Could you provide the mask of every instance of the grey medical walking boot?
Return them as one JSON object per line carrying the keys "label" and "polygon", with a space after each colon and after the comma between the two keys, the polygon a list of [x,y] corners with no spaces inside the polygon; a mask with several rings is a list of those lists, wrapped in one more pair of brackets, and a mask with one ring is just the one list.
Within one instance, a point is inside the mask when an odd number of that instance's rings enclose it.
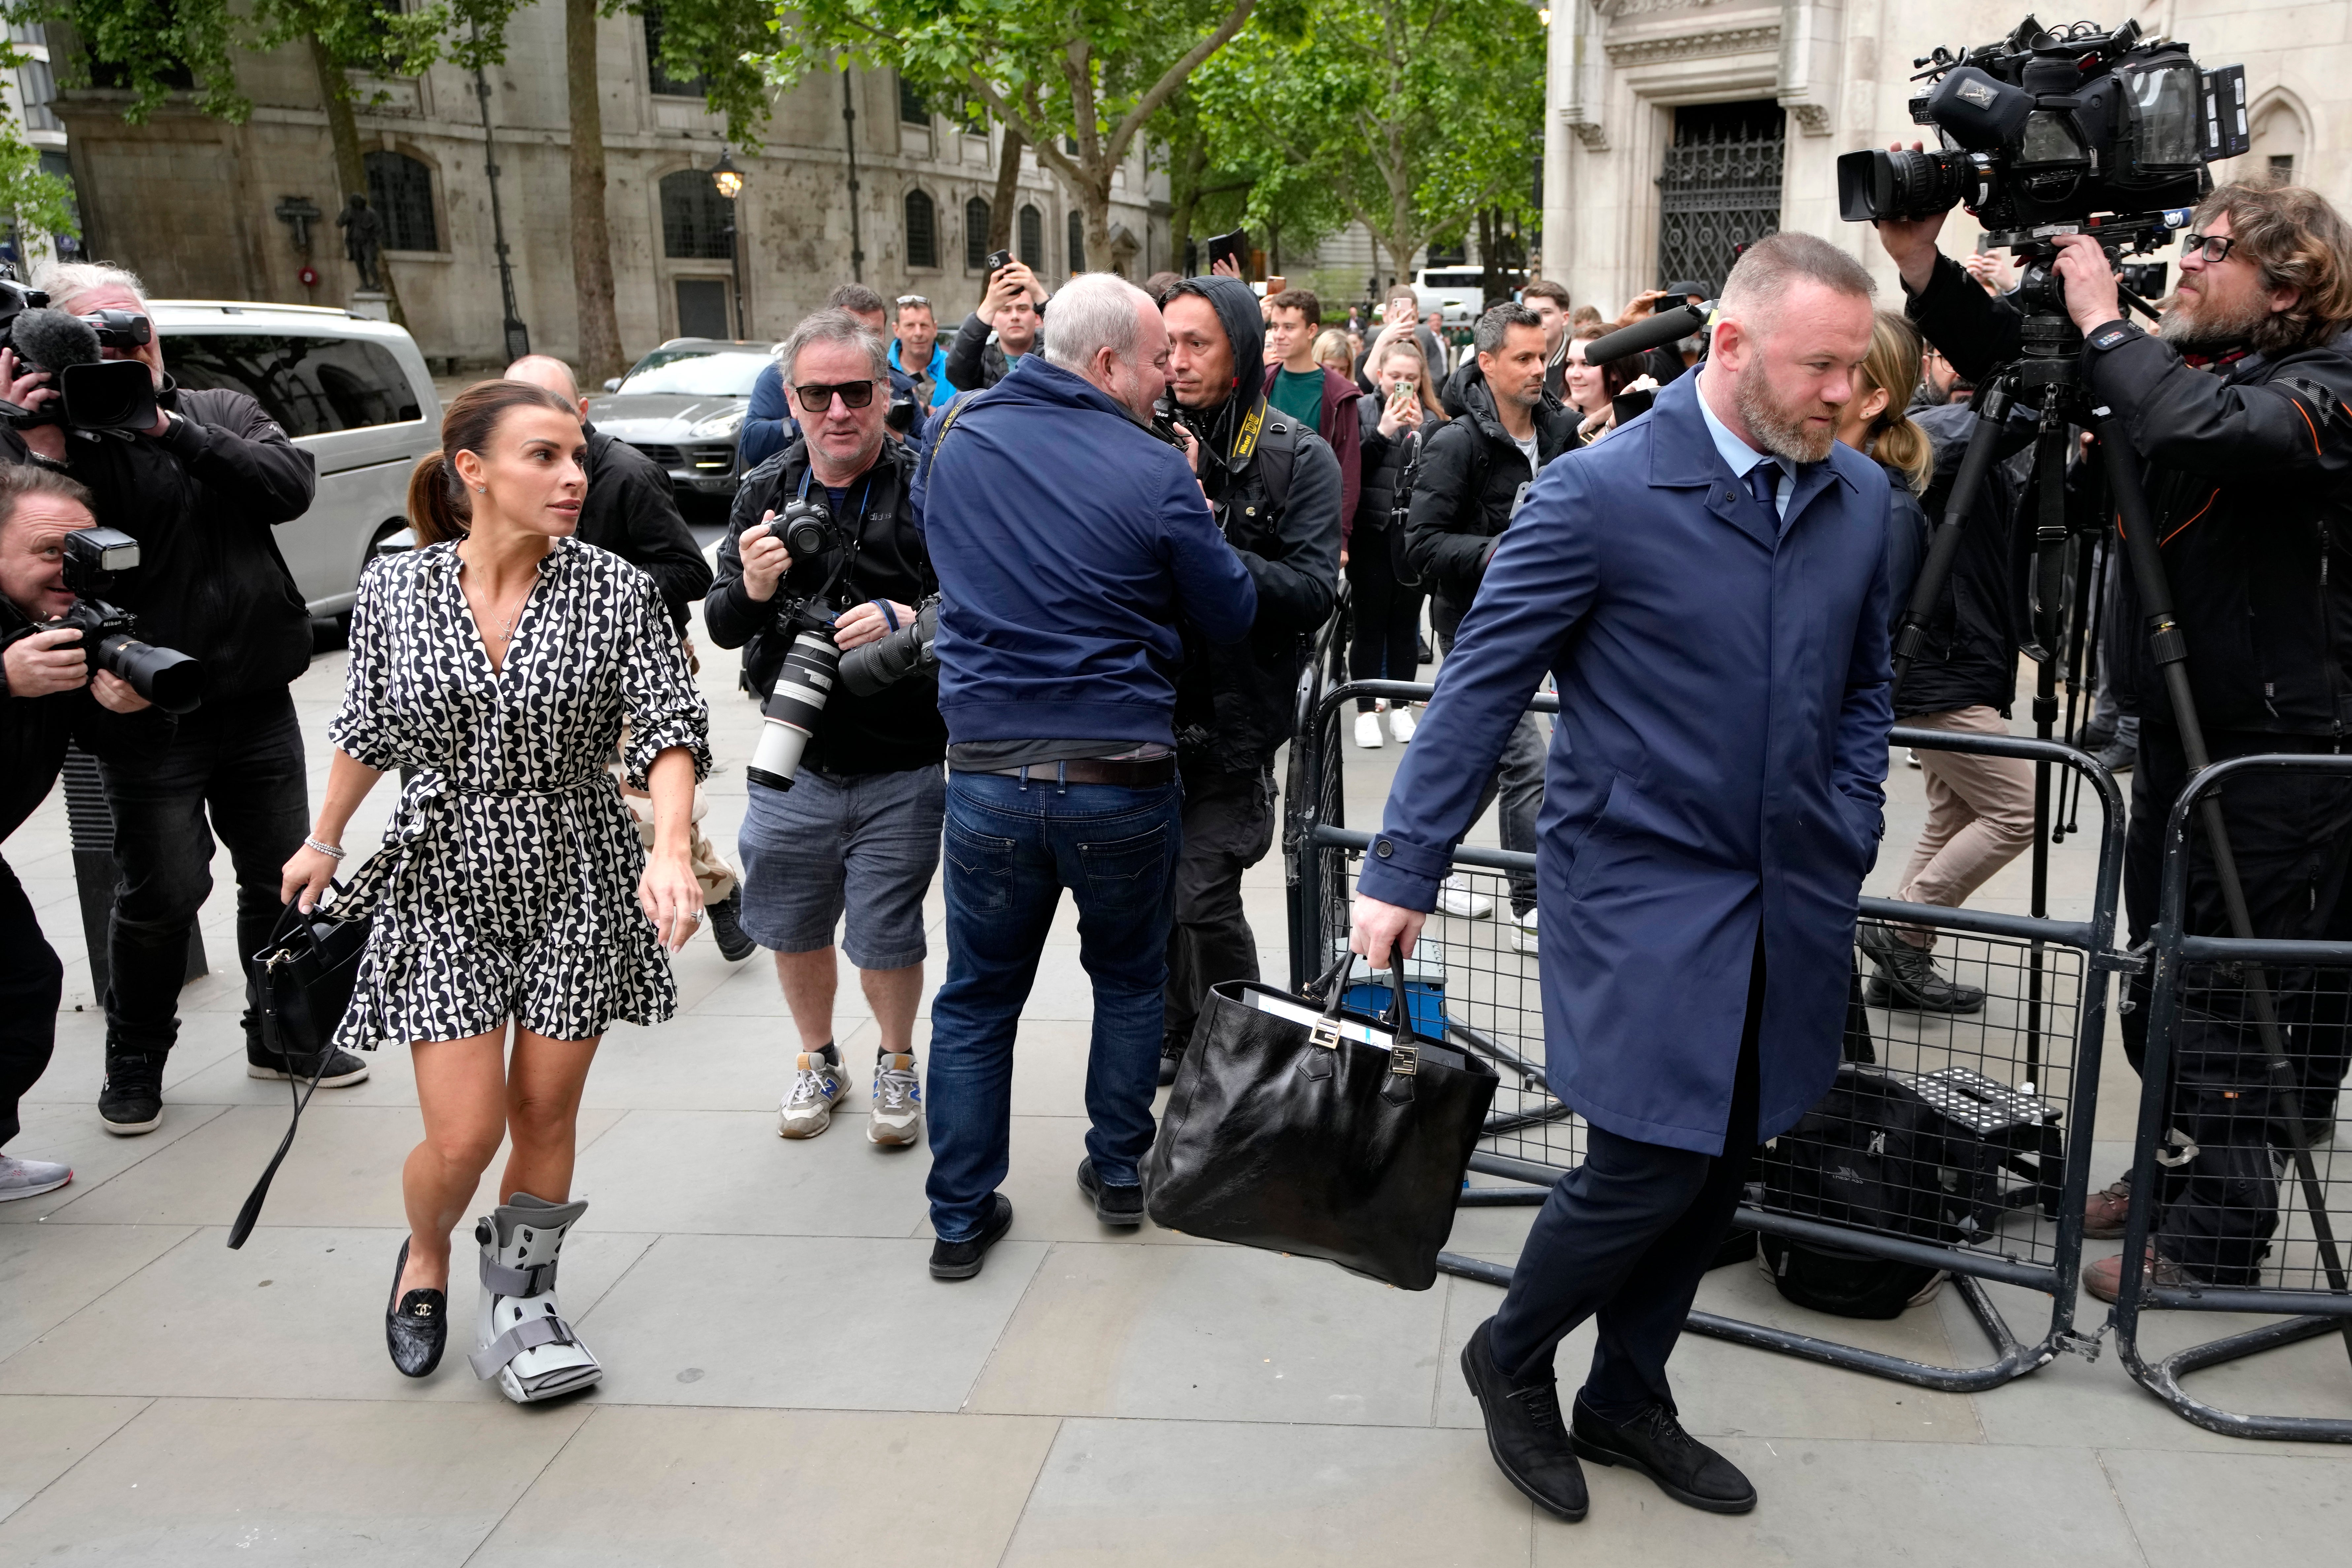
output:
{"label": "grey medical walking boot", "polygon": [[568,1232],[586,1210],[584,1200],[555,1205],[520,1192],[477,1224],[476,1235],[481,1247],[478,1348],[468,1358],[478,1379],[497,1379],[503,1393],[517,1404],[545,1400],[583,1389],[602,1379],[602,1365],[559,1313],[554,1289],[560,1251]]}

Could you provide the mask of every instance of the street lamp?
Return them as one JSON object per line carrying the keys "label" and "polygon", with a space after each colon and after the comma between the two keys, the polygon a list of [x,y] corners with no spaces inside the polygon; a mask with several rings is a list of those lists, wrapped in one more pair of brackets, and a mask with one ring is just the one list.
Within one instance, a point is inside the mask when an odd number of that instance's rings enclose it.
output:
{"label": "street lamp", "polygon": [[724,146],[709,173],[715,188],[729,204],[729,221],[726,227],[733,279],[734,310],[737,338],[742,341],[746,336],[743,300],[743,278],[737,203],[744,185],[744,176],[734,163],[729,150]]}

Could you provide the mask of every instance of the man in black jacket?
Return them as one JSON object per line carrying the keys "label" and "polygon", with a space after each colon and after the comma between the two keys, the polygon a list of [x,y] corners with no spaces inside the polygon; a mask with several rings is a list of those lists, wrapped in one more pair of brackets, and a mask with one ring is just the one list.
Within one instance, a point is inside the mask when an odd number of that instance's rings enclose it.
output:
{"label": "man in black jacket", "polygon": [[515,361],[505,372],[506,379],[525,381],[556,393],[579,409],[587,442],[587,486],[575,538],[626,559],[651,576],[681,635],[686,631],[690,605],[703,598],[712,581],[712,572],[679,510],[668,475],[642,452],[588,422],[588,400],[580,395],[570,365],[550,355],[532,354]]}
{"label": "man in black jacket", "polygon": [[1170,343],[1170,389],[1184,427],[1196,438],[1196,469],[1217,523],[1256,584],[1257,611],[1252,632],[1239,643],[1210,644],[1188,628],[1175,716],[1179,770],[1184,786],[1183,844],[1174,877],[1161,1080],[1171,1080],[1207,990],[1219,983],[1258,978],[1256,942],[1242,900],[1241,879],[1272,847],[1275,826],[1274,755],[1290,735],[1304,651],[1334,606],[1343,527],[1340,466],[1323,439],[1268,406],[1264,360],[1264,317],[1257,297],[1239,279],[1214,276],[1186,279],[1171,289],[1162,306]]}
{"label": "man in black jacket", "polygon": [[[66,534],[93,525],[88,490],[53,467],[27,463],[0,466],[0,840],[5,840],[40,805],[58,777],[69,743],[110,756],[122,747],[158,743],[168,736],[170,722],[112,673],[92,670],[79,631],[38,629],[75,603],[64,582],[62,550]],[[18,1134],[20,1097],[37,1080],[51,1057],[63,972],[14,872],[0,859],[0,1151]],[[73,1173],[65,1164],[0,1154],[0,1202],[35,1197],[68,1184]]]}
{"label": "man in black jacket", "polygon": [[[844,949],[856,968],[878,1032],[867,1140],[901,1148],[921,1141],[920,1099],[911,1037],[927,952],[923,901],[939,862],[945,803],[946,725],[939,714],[936,674],[919,673],[866,696],[835,682],[789,790],[751,783],[739,844],[746,874],[740,920],[746,933],[772,952],[802,1047],[793,1084],[780,1106],[779,1134],[795,1140],[822,1134],[849,1082],[832,1033],[837,969],[834,934],[846,914]],[[826,626],[844,652],[877,641],[911,621],[936,589],[921,531],[906,503],[915,453],[884,433],[888,374],[883,339],[846,310],[823,310],[803,320],[778,354],[803,435],[744,477],[703,613],[713,643],[744,649],[744,672],[762,698],[772,692],[795,636]],[[823,553],[796,559],[766,524],[797,500],[824,505],[839,540]]]}
{"label": "man in black jacket", "polygon": [[[1407,522],[1406,560],[1410,568],[1433,585],[1432,619],[1442,653],[1451,651],[1454,635],[1505,530],[1521,505],[1538,468],[1574,446],[1578,417],[1546,391],[1547,349],[1543,321],[1525,306],[1505,303],[1486,310],[1474,330],[1477,375],[1462,383],[1465,412],[1426,438]],[[1544,731],[1532,713],[1522,715],[1481,798],[1480,816],[1499,790],[1503,802],[1499,837],[1508,851],[1535,854],[1545,765]],[[1531,874],[1511,878],[1515,945],[1522,952],[1536,951],[1536,880]],[[1491,912],[1491,901],[1451,881],[1440,895],[1440,908],[1451,915],[1477,918]]]}
{"label": "man in black jacket", "polygon": [[[2089,392],[2114,412],[2137,453],[2187,652],[2186,670],[2207,744],[2216,759],[2257,752],[2342,751],[2352,721],[2352,230],[2321,195],[2302,187],[2231,184],[2200,203],[2182,245],[2179,289],[2154,337],[2132,325],[2120,309],[2112,265],[2091,238],[2062,236],[2055,270],[2084,342]],[[2169,1121],[2192,1148],[2161,1182],[2148,1269],[2160,1284],[2253,1284],[2278,1218],[2263,1051],[2239,983],[2212,987],[2194,976],[2184,987]],[[2322,936],[2352,861],[2352,789],[2308,774],[2252,775],[2232,784],[2221,802],[2256,935],[2272,939]],[[2132,942],[2144,941],[2155,919],[2166,817],[2187,777],[2179,731],[2147,640],[2135,591],[2117,625],[2140,630],[2117,673],[2127,707],[2142,720],[2124,879]],[[1970,380],[2018,352],[2020,315],[1935,248],[1939,218],[1880,224],[1881,237],[1902,273],[1911,315]],[[2219,884],[2201,841],[2190,869],[2186,923],[2190,934],[2227,933]],[[2313,1006],[2313,973],[2273,971],[2280,1014],[2291,1023]],[[2120,1184],[2091,1198],[2085,1234],[2121,1235],[2128,1199]],[[2140,1005],[2124,1016],[2127,1054],[2139,1062],[2148,1009],[2144,979],[2130,978]],[[2125,1260],[2107,1259],[2085,1268],[2085,1288],[2113,1300]],[[2310,1089],[2334,1089],[2343,1062],[2295,1061]],[[2289,1050],[2308,1049],[2308,1030],[2288,1029]]]}
{"label": "man in black jacket", "polygon": [[[140,358],[157,386],[158,423],[127,440],[71,436],[56,425],[26,431],[32,451],[64,465],[94,493],[96,519],[139,540],[142,563],[120,601],[139,616],[145,640],[195,657],[206,669],[204,706],[180,719],[168,743],[100,760],[121,870],[109,945],[106,1078],[98,1106],[107,1131],[143,1134],[161,1121],[161,1074],[178,1031],[177,1005],[191,931],[211,887],[215,836],[228,847],[237,882],[236,949],[241,963],[266,945],[279,910],[280,868],[302,843],[310,821],[301,735],[289,686],[310,658],[310,616],[271,531],[309,510],[315,466],[248,394],[227,389],[180,390],[164,372],[159,338],[134,349],[104,349],[107,358]],[[148,312],[137,278],[111,266],[74,263],[47,268],[34,280],[61,310]],[[266,1049],[250,1004],[244,1017],[249,1075],[270,1079],[320,1072],[323,1086],[356,1084],[369,1074],[362,1058],[339,1050],[326,1062],[285,1060]]]}
{"label": "man in black jacket", "polygon": [[995,385],[1022,355],[1043,350],[1043,319],[1047,294],[1027,267],[1014,260],[990,277],[980,306],[961,324],[947,355],[945,370],[949,384],[958,391],[974,391]]}

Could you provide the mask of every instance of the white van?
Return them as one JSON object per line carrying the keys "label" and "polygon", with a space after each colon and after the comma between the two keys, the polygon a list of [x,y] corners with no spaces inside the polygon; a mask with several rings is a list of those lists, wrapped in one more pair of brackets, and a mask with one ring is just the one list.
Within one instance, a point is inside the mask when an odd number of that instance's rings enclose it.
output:
{"label": "white van", "polygon": [[248,393],[317,463],[317,492],[306,514],[276,529],[277,542],[314,617],[339,617],[351,607],[361,571],[378,543],[406,527],[404,502],[408,476],[418,456],[438,450],[441,409],[425,362],[406,330],[334,309],[285,304],[158,300],[148,305],[168,373],[186,389],[226,388]]}
{"label": "white van", "polygon": [[1433,310],[1441,310],[1447,326],[1473,323],[1483,310],[1485,272],[1475,266],[1425,269],[1415,274],[1412,286],[1423,318]]}

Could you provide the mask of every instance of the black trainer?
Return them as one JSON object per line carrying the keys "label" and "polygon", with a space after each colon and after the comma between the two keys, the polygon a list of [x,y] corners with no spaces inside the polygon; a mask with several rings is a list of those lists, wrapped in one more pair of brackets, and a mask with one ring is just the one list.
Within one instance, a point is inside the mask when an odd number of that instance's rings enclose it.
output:
{"label": "black trainer", "polygon": [[106,1075],[97,1104],[106,1131],[118,1135],[138,1135],[152,1131],[160,1123],[162,1109],[161,1078],[167,1057],[163,1053],[110,1053],[107,1059]]}
{"label": "black trainer", "polygon": [[1950,980],[1937,970],[1927,950],[1911,945],[1883,921],[1863,921],[1858,928],[1859,945],[1878,972],[1867,986],[1866,1000],[1870,1005],[1925,1012],[1972,1014],[1981,1010],[1986,996],[1982,989]]}
{"label": "black trainer", "polygon": [[981,1272],[986,1252],[1007,1233],[1013,1217],[1013,1205],[1000,1193],[992,1195],[992,1211],[977,1234],[970,1239],[957,1242],[936,1240],[929,1265],[931,1277],[937,1279],[950,1280],[972,1278]]}
{"label": "black trainer", "polygon": [[1513,1383],[1496,1365],[1491,1352],[1492,1317],[1475,1328],[1460,1358],[1465,1379],[1483,1413],[1491,1456],[1509,1481],[1538,1506],[1569,1522],[1581,1521],[1590,1503],[1586,1484],[1559,1410],[1555,1381],[1548,1374],[1538,1382]]}
{"label": "black trainer", "polygon": [[1181,1037],[1171,1037],[1164,1039],[1158,1072],[1158,1084],[1163,1088],[1172,1085],[1185,1053],[1187,1041]]}
{"label": "black trainer", "polygon": [[320,1087],[329,1089],[352,1086],[368,1079],[372,1070],[366,1060],[356,1053],[331,1047],[323,1072],[320,1071],[319,1058],[312,1057],[291,1059],[247,1042],[248,1078],[268,1080],[297,1079],[306,1084],[316,1075]]}
{"label": "black trainer", "polygon": [[2076,729],[2069,742],[2076,749],[2095,755],[2114,742],[2116,737],[2113,730],[2096,726],[2087,721]]}
{"label": "black trainer", "polygon": [[2117,740],[2111,742],[2096,753],[2095,760],[2112,774],[2131,772],[2136,764],[2137,752],[2136,746]]}
{"label": "black trainer", "polygon": [[757,943],[743,931],[740,922],[741,890],[740,884],[725,900],[706,906],[706,912],[713,938],[723,956],[730,963],[740,962],[756,951]]}
{"label": "black trainer", "polygon": [[1600,1465],[1623,1467],[1648,1477],[1670,1497],[1691,1507],[1719,1514],[1741,1514],[1752,1510],[1758,1498],[1752,1483],[1723,1456],[1688,1435],[1669,1405],[1656,1403],[1622,1426],[1610,1424],[1591,1411],[1580,1395],[1574,1403],[1572,1444],[1575,1453]]}
{"label": "black trainer", "polygon": [[1089,1157],[1080,1163],[1076,1174],[1078,1189],[1093,1205],[1098,1220],[1105,1225],[1125,1227],[1139,1226],[1145,1216],[1144,1193],[1140,1184],[1110,1184],[1100,1182]]}

